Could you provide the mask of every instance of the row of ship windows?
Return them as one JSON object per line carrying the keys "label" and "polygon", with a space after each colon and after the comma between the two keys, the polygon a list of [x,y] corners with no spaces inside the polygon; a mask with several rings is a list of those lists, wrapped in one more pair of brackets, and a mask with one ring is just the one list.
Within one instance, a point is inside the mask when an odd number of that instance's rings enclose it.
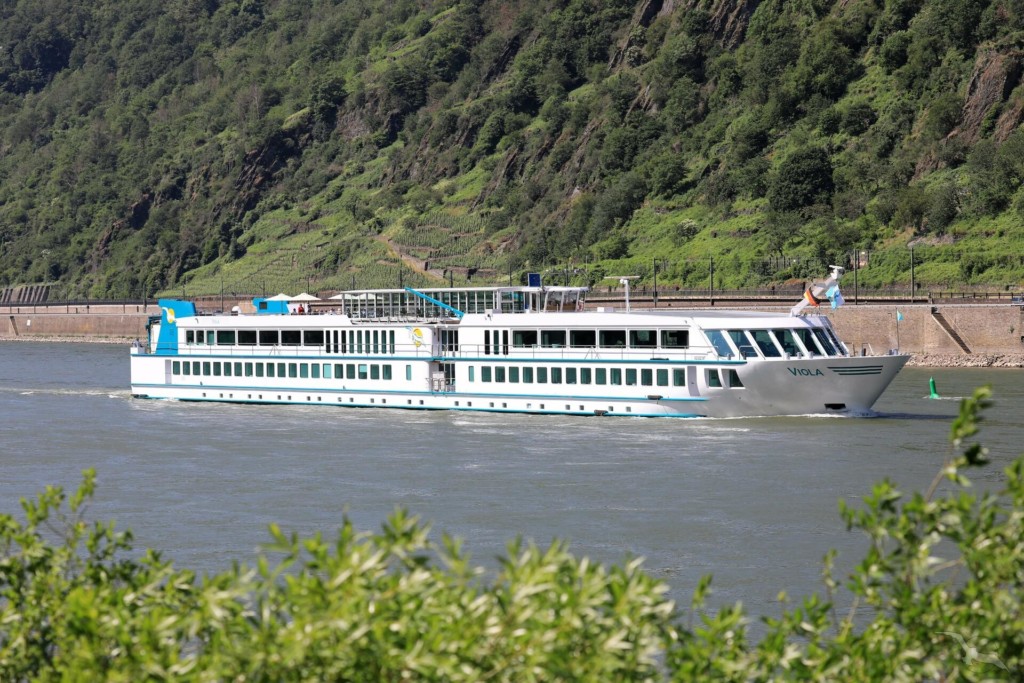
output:
{"label": "row of ship windows", "polygon": [[[574,347],[579,348],[625,348],[627,344],[631,348],[689,348],[689,331],[685,329],[666,329],[662,330],[646,329],[627,329],[531,330],[516,329],[511,331],[512,346],[518,348],[529,348],[533,347],[552,348]],[[509,338],[509,330],[484,330],[484,351],[486,355],[508,354]]]}
{"label": "row of ship windows", "polygon": [[[223,376],[266,377],[328,379],[374,379],[391,380],[393,376],[392,364],[360,363],[340,363],[248,362],[192,361],[172,361],[172,376]],[[406,380],[412,379],[412,365],[406,365]]]}
{"label": "row of ship windows", "polygon": [[[686,386],[686,372],[684,368],[660,369],[611,368],[539,367],[495,366],[480,366],[480,383],[517,383],[607,385],[681,387]],[[718,369],[711,368],[706,370],[706,384],[711,387],[723,387],[723,382]],[[735,388],[744,386],[734,369],[726,369],[724,386]],[[469,382],[475,382],[475,367],[469,367]]]}
{"label": "row of ship windows", "polygon": [[[670,386],[670,369],[650,369],[620,368],[531,367],[503,366],[485,366],[480,366],[480,381],[484,383],[522,383],[581,384],[643,386]],[[671,372],[671,386],[681,387],[686,385],[685,368],[673,368]],[[475,382],[475,367],[469,367],[469,382]]]}
{"label": "row of ship windows", "polygon": [[228,346],[298,346],[327,347],[328,353],[395,353],[395,330],[283,330],[272,329],[268,330],[185,330],[185,345]]}

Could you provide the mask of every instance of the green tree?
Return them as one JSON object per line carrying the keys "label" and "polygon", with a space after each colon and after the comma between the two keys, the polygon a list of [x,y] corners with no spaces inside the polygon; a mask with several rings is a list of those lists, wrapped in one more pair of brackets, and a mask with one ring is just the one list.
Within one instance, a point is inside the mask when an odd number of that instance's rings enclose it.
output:
{"label": "green tree", "polygon": [[782,213],[800,210],[813,205],[830,201],[834,187],[832,175],[833,169],[829,154],[824,148],[812,145],[796,150],[784,159],[769,180],[767,197],[772,210]]}

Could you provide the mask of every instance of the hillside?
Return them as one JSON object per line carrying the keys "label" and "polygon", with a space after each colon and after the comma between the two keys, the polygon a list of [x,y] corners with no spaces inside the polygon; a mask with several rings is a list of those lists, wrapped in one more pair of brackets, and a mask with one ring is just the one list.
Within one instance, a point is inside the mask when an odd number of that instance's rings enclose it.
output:
{"label": "hillside", "polygon": [[511,0],[8,0],[0,5],[0,286],[51,282],[56,296],[135,297],[162,291],[245,292],[516,280],[532,269],[562,280],[598,284],[605,275],[634,274],[681,286],[707,286],[712,265],[718,287],[752,287],[819,276],[827,263],[858,264],[860,281],[869,286],[909,285],[912,253],[920,287],[1019,288],[1024,282],[1024,84],[1024,3],[1020,0]]}

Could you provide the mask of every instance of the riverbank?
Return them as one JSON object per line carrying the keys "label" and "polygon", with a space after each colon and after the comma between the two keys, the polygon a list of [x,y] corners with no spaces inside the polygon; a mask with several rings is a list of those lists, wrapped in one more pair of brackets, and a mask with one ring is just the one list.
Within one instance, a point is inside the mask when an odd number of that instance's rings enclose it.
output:
{"label": "riverbank", "polygon": [[913,354],[907,366],[946,368],[1024,368],[1024,354],[982,354],[960,355],[930,354]]}
{"label": "riverbank", "polygon": [[[943,368],[1024,368],[1024,354],[975,354],[965,355],[912,353],[907,366]],[[30,336],[13,337],[0,335],[0,343],[20,341],[58,343],[80,343],[121,344],[129,347],[135,338],[113,336],[109,337],[83,336]]]}

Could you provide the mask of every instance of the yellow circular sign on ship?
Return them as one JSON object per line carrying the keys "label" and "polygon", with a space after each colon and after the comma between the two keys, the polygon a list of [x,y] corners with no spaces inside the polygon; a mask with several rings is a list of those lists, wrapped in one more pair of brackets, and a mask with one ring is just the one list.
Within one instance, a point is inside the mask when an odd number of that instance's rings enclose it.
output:
{"label": "yellow circular sign on ship", "polygon": [[411,336],[415,347],[418,348],[423,344],[423,334],[421,328],[413,328],[411,331]]}
{"label": "yellow circular sign on ship", "polygon": [[171,324],[175,324],[175,313],[173,308],[164,308],[164,310],[167,322]]}

